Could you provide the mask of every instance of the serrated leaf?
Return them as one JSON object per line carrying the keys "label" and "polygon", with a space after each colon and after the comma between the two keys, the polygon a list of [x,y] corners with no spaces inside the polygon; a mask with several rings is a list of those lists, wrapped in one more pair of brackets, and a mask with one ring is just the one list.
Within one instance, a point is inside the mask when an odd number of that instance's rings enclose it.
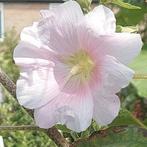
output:
{"label": "serrated leaf", "polygon": [[74,144],[73,146],[76,147],[146,147],[147,145],[147,137],[145,137],[143,133],[145,132],[145,130],[141,130],[138,128],[131,127],[129,128],[117,128],[109,129],[105,131],[99,132],[96,133],[86,140],[81,140]]}
{"label": "serrated leaf", "polygon": [[133,125],[141,127],[147,130],[147,127],[138,119],[133,116],[133,114],[126,109],[121,109],[118,116],[117,117],[110,125],[111,126],[120,126],[124,125],[122,126],[127,125]]}

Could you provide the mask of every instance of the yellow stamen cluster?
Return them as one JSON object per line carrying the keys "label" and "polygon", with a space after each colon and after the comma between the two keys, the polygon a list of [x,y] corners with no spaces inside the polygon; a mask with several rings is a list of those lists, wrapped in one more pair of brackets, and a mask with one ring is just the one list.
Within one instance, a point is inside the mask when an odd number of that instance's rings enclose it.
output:
{"label": "yellow stamen cluster", "polygon": [[89,79],[91,73],[94,66],[94,63],[91,58],[86,51],[81,50],[81,51],[78,52],[68,57],[67,61],[66,59],[66,64],[68,64],[69,65],[71,69],[70,73],[72,76],[76,75],[80,76],[80,79],[83,80]]}

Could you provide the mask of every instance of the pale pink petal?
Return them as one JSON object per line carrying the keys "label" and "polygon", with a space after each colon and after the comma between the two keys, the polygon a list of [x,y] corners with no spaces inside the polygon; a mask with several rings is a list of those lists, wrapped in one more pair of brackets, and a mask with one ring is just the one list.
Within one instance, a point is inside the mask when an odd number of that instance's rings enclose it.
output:
{"label": "pale pink petal", "polygon": [[78,26],[77,28],[78,30],[78,39],[80,43],[80,49],[86,50],[86,52],[88,52],[91,56],[95,56],[97,58],[101,58],[104,54],[105,56],[105,54],[104,50],[100,47],[99,46],[101,45],[102,39],[101,41],[101,36],[99,35],[95,32],[85,26],[85,22],[81,22]]}
{"label": "pale pink petal", "polygon": [[35,46],[31,44],[21,41],[16,47],[13,54],[13,59],[14,57],[15,62],[17,65],[21,65],[23,63],[25,65],[29,64],[30,62],[31,66],[33,62],[35,64],[38,64],[36,63],[41,64],[37,61],[41,60],[45,62],[49,62],[49,61],[51,54],[49,51],[43,48],[38,48]]}
{"label": "pale pink petal", "polygon": [[60,18],[61,18],[61,19],[57,21],[62,22],[62,26],[64,22],[66,25],[67,20],[71,21],[69,22],[73,24],[77,23],[77,21],[79,21],[84,15],[81,9],[79,4],[75,1],[71,0],[69,1],[64,3],[55,8],[53,8],[49,10],[41,10],[41,14],[44,19],[44,17],[46,18],[48,14],[48,17],[50,17],[52,13],[52,17],[54,14],[55,19]]}
{"label": "pale pink petal", "polygon": [[48,10],[41,10],[40,13],[43,18],[48,18],[54,16],[54,12],[50,10],[46,9]]}
{"label": "pale pink petal", "polygon": [[[78,36],[81,48],[90,50],[92,52],[97,54],[99,53],[100,55],[105,54],[111,55],[117,58],[121,63],[126,64],[130,63],[139,53],[141,49],[142,45],[142,43],[141,38],[139,34],[123,33],[115,33],[115,18],[112,11],[109,9],[103,6],[99,6],[85,16],[85,20],[82,20],[78,25]],[[102,12],[97,14],[98,10],[100,11],[101,10]],[[97,20],[96,16],[98,16]],[[105,25],[101,24],[104,23]],[[111,17],[108,16],[110,15]],[[106,20],[104,19],[107,18]],[[103,19],[105,20],[100,20]]]}
{"label": "pale pink petal", "polygon": [[83,75],[79,74],[72,74],[71,72],[72,68],[68,65],[62,62],[63,61],[54,60],[55,64],[54,68],[54,72],[55,78],[57,82],[59,85],[61,91],[73,94],[74,93],[78,93],[83,89],[87,87],[85,87],[87,84],[87,82],[82,82],[81,76]]}
{"label": "pale pink petal", "polygon": [[33,45],[37,47],[38,48],[39,48],[43,45],[42,44],[39,38],[38,34],[38,30],[37,25],[38,27],[38,22],[34,22],[32,26],[26,27],[23,29],[20,35],[21,41],[23,41]]}
{"label": "pale pink petal", "polygon": [[44,128],[49,128],[58,123],[63,124],[64,124],[68,127],[67,128],[74,130],[72,131],[80,132],[88,128],[91,123],[93,112],[93,99],[91,95],[89,90],[85,91],[84,91],[79,95],[70,95],[63,93],[62,93],[55,99],[54,99],[46,105],[45,106],[35,110],[35,115],[34,113],[36,123],[39,127]]}
{"label": "pale pink petal", "polygon": [[80,78],[79,80],[77,76],[73,76],[69,74],[72,74],[70,73],[71,69],[69,66],[61,62],[59,62],[55,64],[54,72],[55,76],[55,78],[60,87],[61,90],[65,92],[75,93],[80,87],[81,86],[80,83]]}
{"label": "pale pink petal", "polygon": [[34,62],[35,64],[35,61],[41,59],[46,60],[50,60],[52,56],[54,53],[50,48],[45,45],[43,45],[39,38],[38,33],[37,27],[38,23],[37,22],[32,25],[32,26],[24,28],[22,32],[21,33],[21,40],[14,50],[13,58],[14,58],[16,64],[19,65],[20,60],[22,64],[23,60],[24,60],[24,64],[27,64],[25,63],[27,59],[31,62]]}
{"label": "pale pink petal", "polygon": [[[116,59],[115,57],[109,56],[107,55],[104,60],[103,64],[99,66],[103,66],[99,69],[101,69],[101,77],[102,75],[101,84],[102,88],[106,90],[105,91],[114,94],[112,93],[116,93],[120,91],[120,89],[126,87],[129,83],[132,78],[133,78],[134,73],[135,72],[126,66],[122,64],[117,60]],[[100,90],[101,92],[101,89]]]}
{"label": "pale pink petal", "polygon": [[126,64],[130,63],[139,53],[141,50],[143,44],[141,38],[142,37],[138,34],[124,33],[114,33],[113,35],[101,36],[100,35],[99,43],[100,41],[99,48],[107,53],[108,54],[112,56],[113,56],[118,59],[121,63]]}
{"label": "pale pink petal", "polygon": [[27,108],[28,108],[32,109],[37,108],[46,104],[52,99],[59,94],[59,88],[54,78],[53,69],[49,67],[45,66],[47,67],[40,66],[42,67],[31,68],[29,67],[21,69],[20,77],[17,82],[17,91],[16,89],[17,98],[20,104]]}
{"label": "pale pink petal", "polygon": [[[49,48],[50,47],[45,44],[47,43],[43,43],[41,40],[39,32],[38,25],[39,23],[38,22],[34,22],[32,26],[26,27],[23,29],[20,35],[21,41],[29,44],[35,47],[40,51],[37,52],[41,51],[42,52],[41,50],[46,50],[43,52],[45,52],[48,54],[54,52],[53,50]],[[49,53],[47,53],[48,51]]]}
{"label": "pale pink petal", "polygon": [[102,92],[98,92],[94,94],[93,93],[94,101],[94,111],[93,118],[98,124],[102,126],[110,124],[117,116],[119,112],[120,108],[120,101],[118,97],[114,94],[108,94],[107,91],[102,91],[104,92],[100,91]]}
{"label": "pale pink petal", "polygon": [[96,33],[100,35],[110,34],[115,32],[116,26],[116,20],[114,15],[112,11],[108,8],[102,5],[100,5],[96,7],[90,12],[86,15],[85,14],[85,19],[86,27],[90,29]]}
{"label": "pale pink petal", "polygon": [[39,24],[38,29],[39,27],[39,33],[42,40],[45,43],[52,49],[61,54],[68,54],[76,50],[77,49],[79,49],[79,46],[77,34],[77,29],[76,27],[79,21],[84,18],[82,11],[78,3],[74,1],[69,1],[65,3],[56,8],[54,8],[51,10],[49,11],[52,11],[52,15],[50,17],[42,19]]}

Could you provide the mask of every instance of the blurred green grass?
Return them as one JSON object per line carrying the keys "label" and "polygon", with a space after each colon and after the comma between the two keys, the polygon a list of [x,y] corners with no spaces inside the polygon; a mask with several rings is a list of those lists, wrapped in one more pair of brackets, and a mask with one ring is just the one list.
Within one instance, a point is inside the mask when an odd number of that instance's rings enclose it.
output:
{"label": "blurred green grass", "polygon": [[[145,45],[144,46],[139,56],[136,58],[135,59],[130,65],[130,67],[134,70],[136,74],[147,74],[147,44]],[[147,80],[143,79],[143,80],[138,79],[134,79],[132,82],[136,87],[138,91],[138,94],[143,97],[146,97],[147,99]]]}

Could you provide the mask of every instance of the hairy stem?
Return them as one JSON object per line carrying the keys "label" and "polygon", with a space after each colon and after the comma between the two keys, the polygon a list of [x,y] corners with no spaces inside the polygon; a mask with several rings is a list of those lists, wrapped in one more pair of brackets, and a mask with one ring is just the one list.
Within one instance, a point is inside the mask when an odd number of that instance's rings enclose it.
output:
{"label": "hairy stem", "polygon": [[[45,131],[48,136],[60,147],[69,147],[69,143],[67,141],[61,134],[58,130],[57,128],[53,127]],[[8,91],[17,101],[16,96],[16,86],[14,82],[3,72],[1,68],[0,69],[0,82]],[[33,111],[31,111],[27,109],[25,109],[29,115],[33,118]]]}

